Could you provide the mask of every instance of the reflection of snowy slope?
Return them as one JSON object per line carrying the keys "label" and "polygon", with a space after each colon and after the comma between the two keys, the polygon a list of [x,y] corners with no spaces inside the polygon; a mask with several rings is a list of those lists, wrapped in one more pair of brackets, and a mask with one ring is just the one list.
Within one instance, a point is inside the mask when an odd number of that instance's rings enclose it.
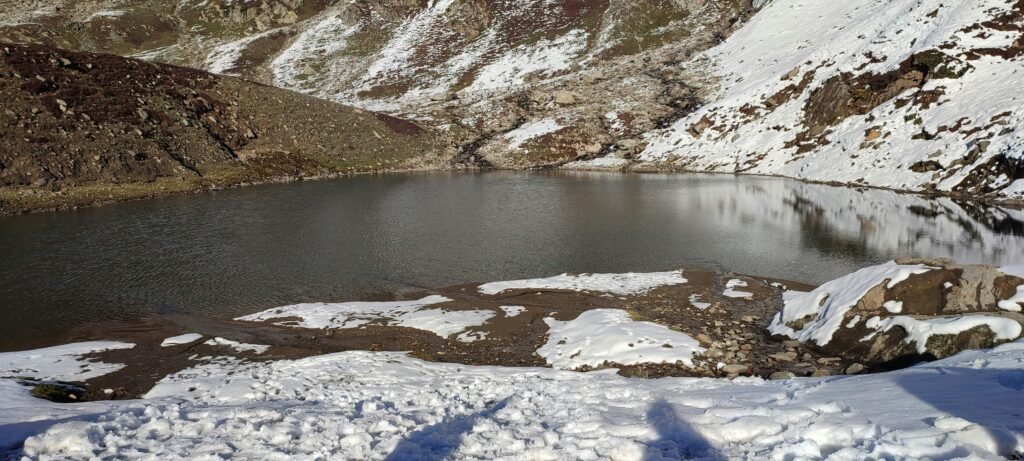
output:
{"label": "reflection of snowy slope", "polygon": [[709,181],[679,199],[680,206],[694,208],[724,228],[752,225],[764,226],[766,231],[790,232],[808,239],[808,246],[826,248],[863,247],[885,258],[911,253],[939,257],[951,257],[963,263],[979,262],[982,258],[995,264],[1014,264],[1024,257],[1024,245],[1019,237],[1024,233],[1024,223],[1012,211],[999,208],[983,208],[966,204],[962,206],[948,198],[932,199],[880,190],[854,190],[765,178],[751,186],[751,182],[716,181],[710,176]]}
{"label": "reflection of snowy slope", "polygon": [[[1019,453],[1024,446],[1018,403],[1024,386],[1024,343],[1011,343],[992,350],[968,352],[930,364],[887,374],[779,381],[669,378],[653,380],[623,378],[607,372],[588,373],[427,363],[396,353],[348,352],[293,361],[245,363],[226,361],[201,365],[163,380],[143,401],[125,402],[95,422],[58,425],[26,441],[24,452],[30,456],[191,458],[211,455],[251,459],[293,458],[404,459],[611,459],[626,460],[691,458],[778,459],[870,459],[874,458],[929,459],[957,456],[978,459],[997,459]],[[0,425],[11,422],[16,412],[0,412]],[[3,398],[0,402],[28,405],[24,398]],[[13,390],[0,386],[5,396]],[[35,425],[53,424],[45,419]]]}

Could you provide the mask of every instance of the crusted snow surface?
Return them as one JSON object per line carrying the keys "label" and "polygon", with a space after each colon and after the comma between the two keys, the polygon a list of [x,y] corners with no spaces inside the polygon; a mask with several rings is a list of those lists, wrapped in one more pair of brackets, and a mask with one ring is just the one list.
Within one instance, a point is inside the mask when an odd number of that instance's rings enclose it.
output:
{"label": "crusted snow surface", "polygon": [[112,350],[133,348],[135,344],[112,341],[90,341],[63,345],[28,351],[8,352],[0,353],[0,377],[18,377],[33,378],[42,380],[83,381],[117,371],[125,366],[121,364],[111,364],[81,357],[89,354]]}
{"label": "crusted snow surface", "polygon": [[[1019,404],[1024,387],[1024,343],[1017,342],[984,351],[971,351],[937,362],[885,374],[788,380],[669,378],[653,380],[626,379],[609,372],[582,373],[545,369],[488,367],[422,362],[400,353],[346,352],[298,360],[254,363],[225,362],[204,364],[163,379],[142,401],[117,402],[111,410],[86,421],[59,424],[25,441],[23,453],[27,457],[184,459],[189,458],[280,459],[600,459],[616,460],[673,459],[998,459],[1020,453],[1024,446]],[[57,422],[46,401],[31,407],[43,417],[33,428]],[[11,413],[0,412],[1,423],[17,427]]]}
{"label": "crusted snow surface", "polygon": [[681,362],[692,367],[692,355],[704,351],[696,340],[685,334],[655,323],[633,320],[627,311],[616,309],[597,309],[585,311],[572,321],[559,321],[549,317],[544,319],[549,327],[547,343],[536,351],[552,366],[559,369],[574,370],[584,366],[596,367],[606,362],[628,365],[643,363],[672,363]]}
{"label": "crusted snow surface", "polygon": [[265,321],[286,318],[300,319],[275,322],[280,325],[318,329],[333,329],[358,328],[371,323],[390,326],[398,326],[430,331],[442,337],[447,337],[461,332],[467,328],[482,325],[497,314],[492,310],[450,310],[426,307],[451,301],[451,299],[436,294],[418,300],[385,302],[309,303],[276,308],[237,318],[243,321]]}
{"label": "crusted snow surface", "polygon": [[[834,334],[841,326],[846,313],[871,289],[886,282],[886,288],[892,288],[912,275],[924,273],[933,268],[922,265],[900,265],[891,261],[884,264],[864,268],[853,273],[826,283],[809,292],[788,291],[784,293],[784,306],[782,311],[776,315],[769,327],[771,333],[786,336],[804,342],[813,341],[820,346],[828,344]],[[788,324],[802,319],[806,320],[799,330],[791,329]]]}
{"label": "crusted snow surface", "polygon": [[202,338],[203,336],[199,334],[195,333],[187,333],[184,334],[164,339],[161,343],[161,347],[167,347],[188,344],[195,342]]}
{"label": "crusted snow surface", "polygon": [[624,296],[641,294],[662,286],[677,285],[687,283],[682,270],[646,273],[588,274],[573,275],[565,274],[551,277],[486,283],[478,287],[479,292],[488,295],[495,295],[507,290],[528,289],[582,291],[604,292]]}
{"label": "crusted snow surface", "polygon": [[[1013,27],[988,24],[992,18],[1010,11],[1018,3],[1005,0],[852,0],[840,2],[815,2],[803,0],[773,0],[721,45],[707,52],[701,61],[721,80],[711,102],[664,131],[651,133],[649,147],[638,157],[645,163],[677,162],[691,170],[768,174],[914,190],[953,190],[971,172],[1001,155],[1008,163],[1020,162],[1024,145],[1024,97],[1019,90],[1024,67],[1021,57],[1006,58],[982,52],[972,60],[975,50],[1004,50],[1021,36]],[[920,89],[942,95],[933,105],[896,103],[917,90],[909,90],[863,114],[856,114],[830,127],[826,143],[801,154],[793,142],[801,131],[810,94],[836,75],[884,74],[917,53],[937,50],[968,63],[971,67],[961,78],[932,78]],[[1003,197],[1024,198],[1024,181],[1001,174],[989,176],[979,170],[974,175]],[[937,161],[939,170],[913,172],[909,166],[922,161]],[[786,87],[797,88],[794,97],[767,104],[772,95],[785,94]],[[712,122],[704,130],[693,130],[703,119]],[[868,131],[877,130],[877,137],[866,144]],[[806,75],[807,86],[799,88]]]}
{"label": "crusted snow surface", "polygon": [[267,351],[270,347],[269,345],[263,345],[244,343],[220,337],[216,337],[204,342],[205,345],[214,346],[223,346],[231,348],[239,352],[253,352],[256,354],[262,354]]}
{"label": "crusted snow surface", "polygon": [[878,332],[886,332],[896,326],[901,327],[906,333],[905,343],[915,343],[919,354],[924,354],[927,350],[927,342],[932,335],[955,335],[979,326],[987,326],[997,340],[1012,340],[1020,337],[1022,327],[1017,321],[1002,317],[979,315],[969,315],[947,318],[918,319],[908,316],[897,316],[883,319],[879,317],[872,317],[864,324],[869,328],[874,329]]}

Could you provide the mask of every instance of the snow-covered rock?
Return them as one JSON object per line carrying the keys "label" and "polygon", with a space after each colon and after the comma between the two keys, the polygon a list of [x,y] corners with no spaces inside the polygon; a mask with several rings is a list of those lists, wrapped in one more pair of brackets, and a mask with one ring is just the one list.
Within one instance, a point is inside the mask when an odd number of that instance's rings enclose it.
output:
{"label": "snow-covered rock", "polygon": [[947,357],[965,349],[989,347],[1021,337],[1024,317],[1005,307],[1016,299],[1018,287],[1024,285],[1024,280],[988,266],[959,265],[947,260],[893,262],[866,268],[824,284],[810,292],[785,292],[784,308],[773,320],[769,328],[771,333],[814,344],[831,353],[866,363],[889,363],[895,361]]}

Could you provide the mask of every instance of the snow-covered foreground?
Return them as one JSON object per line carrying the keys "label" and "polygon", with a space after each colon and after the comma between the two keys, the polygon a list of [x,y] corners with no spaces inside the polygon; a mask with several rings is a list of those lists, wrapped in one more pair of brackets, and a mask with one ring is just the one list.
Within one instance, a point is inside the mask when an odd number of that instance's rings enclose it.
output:
{"label": "snow-covered foreground", "polygon": [[61,423],[24,442],[24,455],[33,458],[91,458],[206,459],[224,457],[251,459],[470,459],[606,459],[629,460],[678,458],[829,459],[994,459],[1019,453],[1024,447],[1024,341],[985,351],[964,352],[950,359],[887,374],[779,381],[676,378],[649,380],[622,378],[610,372],[581,373],[542,369],[483,367],[422,362],[399,353],[348,352],[292,361],[253,363],[219,360],[167,377],[141,401],[68,406],[65,412],[55,412],[52,404],[27,398],[25,389],[0,381],[4,411],[0,412],[0,434],[24,427],[29,418],[43,420],[27,424],[35,429],[81,413],[86,420]]}

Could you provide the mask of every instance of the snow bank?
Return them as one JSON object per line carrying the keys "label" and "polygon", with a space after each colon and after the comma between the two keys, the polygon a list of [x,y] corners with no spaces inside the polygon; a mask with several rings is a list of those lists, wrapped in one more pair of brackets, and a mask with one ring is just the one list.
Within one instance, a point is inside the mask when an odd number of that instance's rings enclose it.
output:
{"label": "snow bank", "polygon": [[880,332],[885,332],[896,326],[901,327],[906,333],[905,343],[915,343],[919,354],[924,354],[927,350],[927,342],[932,335],[955,335],[979,326],[987,326],[993,333],[996,340],[1012,340],[1020,337],[1022,328],[1018,322],[1011,319],[1001,317],[978,315],[970,315],[948,318],[917,319],[907,316],[897,316],[884,319],[877,317],[873,317],[867,320],[865,326],[877,330],[869,338]]}
{"label": "snow bank", "polygon": [[558,321],[552,318],[544,319],[550,328],[547,343],[536,351],[553,367],[568,370],[574,370],[584,366],[596,367],[606,362],[628,365],[644,363],[674,363],[680,361],[691,367],[693,354],[703,352],[696,340],[687,335],[655,323],[634,321],[626,311],[615,309],[597,309],[584,312],[572,321]]}
{"label": "snow bank", "polygon": [[[782,311],[776,315],[769,327],[771,333],[786,336],[804,342],[813,341],[820,346],[828,344],[834,334],[842,325],[844,317],[851,308],[873,288],[887,282],[887,288],[892,288],[912,275],[924,273],[933,269],[923,265],[899,265],[892,261],[881,265],[869,267],[824,284],[810,292],[788,291],[784,293],[784,306]],[[805,319],[801,327],[795,330],[788,325]]]}
{"label": "snow bank", "polygon": [[624,296],[641,294],[662,286],[677,285],[687,283],[682,270],[666,272],[609,274],[588,274],[574,275],[564,274],[553,277],[485,283],[477,288],[482,294],[495,295],[507,290],[526,289],[536,289],[604,292]]}
{"label": "snow bank", "polygon": [[772,381],[748,378],[729,380],[684,378],[641,380],[620,377],[608,372],[580,373],[543,369],[485,367],[423,362],[398,353],[347,352],[293,361],[204,364],[165,379],[142,401],[126,402],[89,422],[62,423],[25,442],[24,456],[180,459],[184,458],[289,459],[608,459],[623,460],[700,458],[709,459],[999,459],[1024,450],[1019,401],[1024,390],[1024,343],[1010,343],[991,350],[966,352],[948,359],[887,374]]}
{"label": "snow bank", "polygon": [[195,333],[188,333],[181,335],[167,338],[162,341],[161,347],[167,347],[188,344],[195,342],[202,338],[203,336],[199,334]]}
{"label": "snow bank", "polygon": [[42,380],[83,381],[117,371],[125,366],[121,364],[111,364],[82,358],[82,356],[103,351],[134,348],[135,344],[112,341],[94,341],[75,343],[29,351],[10,352],[0,353],[0,377],[22,377]]}
{"label": "snow bank", "polygon": [[264,321],[286,318],[296,318],[300,320],[290,320],[275,322],[279,325],[318,329],[334,329],[357,328],[371,324],[406,327],[430,331],[444,338],[461,332],[467,328],[482,325],[497,314],[493,311],[485,310],[461,310],[425,309],[425,307],[453,300],[436,294],[419,300],[386,302],[311,303],[280,307],[237,318],[243,321]]}

